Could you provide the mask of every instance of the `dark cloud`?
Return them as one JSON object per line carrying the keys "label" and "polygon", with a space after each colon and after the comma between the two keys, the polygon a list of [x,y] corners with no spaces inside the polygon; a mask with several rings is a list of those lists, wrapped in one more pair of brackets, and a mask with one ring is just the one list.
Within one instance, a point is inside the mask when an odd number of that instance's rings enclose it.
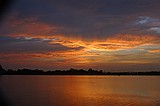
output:
{"label": "dark cloud", "polygon": [[1,12],[0,19],[0,25],[1,23],[2,21],[3,23],[3,20],[5,17],[7,13],[11,8],[14,2],[14,0],[1,0],[0,3],[0,14]]}
{"label": "dark cloud", "polygon": [[[16,4],[12,10],[13,13],[17,13],[16,18],[21,20],[26,18],[35,17],[36,17],[38,22],[46,23],[58,26],[63,28],[63,30],[60,30],[56,32],[52,32],[48,33],[51,35],[56,34],[63,34],[67,36],[75,35],[79,35],[83,37],[90,38],[90,36],[94,36],[102,38],[112,35],[114,35],[122,33],[134,33],[134,32],[138,25],[133,27],[132,23],[136,21],[138,17],[142,16],[157,18],[159,17],[158,13],[158,9],[160,9],[159,5],[160,1],[156,0],[153,1],[149,0],[95,0],[43,0],[17,0]],[[144,32],[145,27],[137,27],[141,29],[135,32],[138,33],[143,34]]]}
{"label": "dark cloud", "polygon": [[82,49],[81,47],[73,48],[75,49],[67,47],[66,47],[60,44],[49,44],[49,41],[44,41],[43,39],[39,39],[23,38],[15,38],[3,36],[1,36],[0,39],[1,44],[0,47],[0,51],[1,49],[0,53],[39,53],[54,52],[60,51],[71,50],[78,50]]}

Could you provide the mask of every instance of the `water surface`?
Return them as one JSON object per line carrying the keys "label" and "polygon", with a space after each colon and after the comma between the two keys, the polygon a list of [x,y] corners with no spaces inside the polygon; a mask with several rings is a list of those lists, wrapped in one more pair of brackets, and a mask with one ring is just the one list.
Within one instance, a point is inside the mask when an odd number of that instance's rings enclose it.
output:
{"label": "water surface", "polygon": [[17,76],[12,75],[10,76],[2,76],[0,80],[1,91],[10,102],[13,106],[160,106],[160,87],[159,80],[160,82],[160,77],[156,76],[33,76],[25,76],[21,75]]}

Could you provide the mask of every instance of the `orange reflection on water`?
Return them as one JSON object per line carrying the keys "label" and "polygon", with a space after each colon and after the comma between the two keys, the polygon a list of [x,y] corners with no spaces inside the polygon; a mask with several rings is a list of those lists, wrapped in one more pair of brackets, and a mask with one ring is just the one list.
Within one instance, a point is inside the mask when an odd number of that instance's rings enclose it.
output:
{"label": "orange reflection on water", "polygon": [[[66,105],[88,106],[92,105],[99,106],[97,105],[107,106],[111,106],[109,105],[116,106],[152,106],[156,106],[157,97],[160,93],[153,95],[149,93],[153,92],[153,89],[156,89],[154,84],[149,82],[153,82],[148,78],[141,78],[133,77],[133,79],[130,77],[115,77],[91,76],[64,76],[66,77],[62,77],[66,80],[63,82],[63,86],[61,92],[64,98],[65,98],[64,101],[67,101],[68,105],[67,103]],[[145,85],[147,80],[150,84]],[[52,93],[54,94],[54,90]],[[153,85],[152,87],[150,86]]]}
{"label": "orange reflection on water", "polygon": [[23,106],[34,105],[42,106],[46,105],[49,106],[76,106],[100,106],[98,105],[105,106],[159,106],[160,90],[159,81],[159,77],[133,76],[97,76],[3,76],[1,79],[1,84],[3,84],[2,89],[6,95],[13,105]]}

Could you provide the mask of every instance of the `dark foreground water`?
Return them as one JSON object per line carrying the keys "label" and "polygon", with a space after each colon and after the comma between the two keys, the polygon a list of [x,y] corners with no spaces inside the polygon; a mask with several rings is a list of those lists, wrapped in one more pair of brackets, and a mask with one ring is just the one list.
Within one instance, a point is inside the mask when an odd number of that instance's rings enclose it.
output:
{"label": "dark foreground water", "polygon": [[160,106],[160,77],[150,76],[1,76],[0,80],[1,92],[8,100],[14,106]]}

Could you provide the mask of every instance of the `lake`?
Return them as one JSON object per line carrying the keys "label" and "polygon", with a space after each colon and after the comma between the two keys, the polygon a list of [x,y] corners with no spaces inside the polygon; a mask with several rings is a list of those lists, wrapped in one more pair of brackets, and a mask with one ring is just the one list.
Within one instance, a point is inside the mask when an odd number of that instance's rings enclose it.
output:
{"label": "lake", "polygon": [[13,75],[7,76],[0,76],[0,88],[1,95],[6,98],[6,100],[10,102],[11,106],[160,106],[160,77],[158,76],[53,76],[37,75],[39,76],[31,75]]}

